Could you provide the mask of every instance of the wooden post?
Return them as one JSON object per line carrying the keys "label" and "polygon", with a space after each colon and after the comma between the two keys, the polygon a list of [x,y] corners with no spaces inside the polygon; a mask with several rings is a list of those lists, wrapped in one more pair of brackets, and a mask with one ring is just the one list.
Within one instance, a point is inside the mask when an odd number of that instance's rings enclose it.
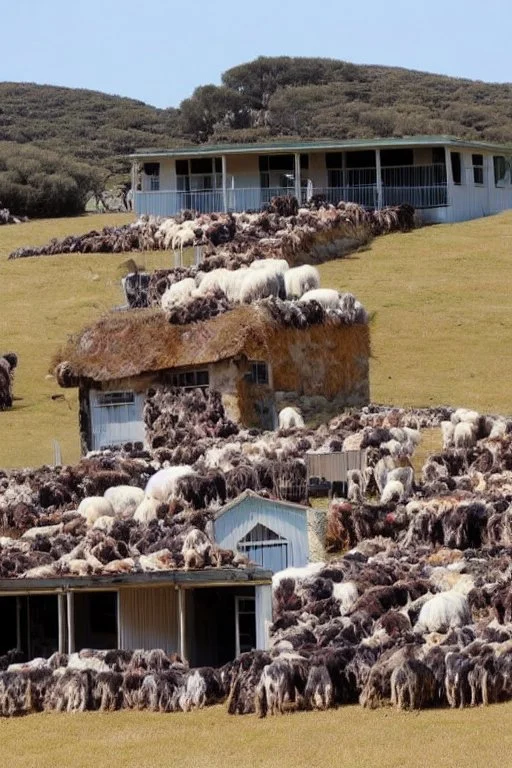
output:
{"label": "wooden post", "polygon": [[224,212],[227,212],[228,208],[227,193],[227,165],[226,156],[222,155],[221,159],[222,163],[222,184],[223,206]]}
{"label": "wooden post", "polygon": [[294,169],[295,191],[295,195],[297,199],[300,207],[301,203],[301,174],[300,157],[300,153],[295,153],[294,158]]}
{"label": "wooden post", "polygon": [[74,612],[74,592],[67,592],[66,596],[67,600],[67,619],[68,641],[68,653],[70,654],[75,651],[75,635]]}
{"label": "wooden post", "polygon": [[58,596],[58,649],[59,653],[66,653],[66,598],[64,593],[59,593]]}
{"label": "wooden post", "polygon": [[381,161],[380,149],[375,149],[376,161],[376,182],[377,196],[376,207],[380,209],[383,204],[382,184]]}
{"label": "wooden post", "polygon": [[181,658],[184,662],[186,659],[186,609],[185,605],[186,595],[184,588],[178,587],[178,608],[179,630],[179,646],[178,651]]}
{"label": "wooden post", "polygon": [[22,648],[21,633],[21,598],[16,596],[16,649],[20,652]]}

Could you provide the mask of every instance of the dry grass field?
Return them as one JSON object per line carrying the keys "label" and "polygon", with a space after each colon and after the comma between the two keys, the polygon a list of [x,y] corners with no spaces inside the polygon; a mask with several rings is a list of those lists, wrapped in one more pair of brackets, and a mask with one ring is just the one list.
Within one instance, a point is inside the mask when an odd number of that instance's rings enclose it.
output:
{"label": "dry grass field", "polygon": [[512,761],[512,734],[508,725],[512,712],[512,703],[468,710],[436,710],[408,713],[385,709],[372,712],[355,706],[319,713],[300,713],[259,720],[254,716],[229,716],[222,706],[191,713],[159,714],[138,712],[35,715],[0,722],[1,764],[13,768],[164,768],[172,766],[183,768],[224,768],[243,765],[252,768],[410,768],[508,768]]}
{"label": "dry grass field", "polygon": [[[486,411],[512,412],[509,383],[512,377],[512,316],[509,297],[512,212],[467,223],[430,227],[407,234],[390,235],[376,239],[370,249],[345,260],[328,262],[320,267],[323,283],[354,292],[375,315],[372,327],[371,393],[373,401],[401,405],[465,404]],[[45,243],[49,239],[131,220],[129,213],[42,221],[0,228],[0,277],[2,289],[0,320],[0,349],[17,351],[20,360],[15,382],[15,408],[0,414],[0,466],[12,467],[52,462],[54,438],[61,444],[63,461],[74,462],[79,456],[75,390],[60,390],[53,379],[47,377],[50,358],[66,338],[122,300],[119,266],[129,255],[117,254],[57,256],[7,261],[8,252],[19,246]],[[170,254],[160,252],[134,255],[137,261],[149,268],[171,265]]]}

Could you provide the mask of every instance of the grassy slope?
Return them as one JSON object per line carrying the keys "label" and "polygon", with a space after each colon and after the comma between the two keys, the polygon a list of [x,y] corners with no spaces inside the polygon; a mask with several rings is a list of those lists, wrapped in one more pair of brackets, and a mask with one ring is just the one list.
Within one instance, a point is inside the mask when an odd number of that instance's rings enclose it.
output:
{"label": "grassy slope", "polygon": [[417,713],[402,713],[390,710],[367,711],[359,707],[347,707],[322,713],[301,713],[259,720],[255,716],[231,717],[222,706],[193,713],[157,714],[141,712],[37,715],[0,721],[2,753],[10,768],[52,768],[71,765],[75,768],[158,768],[171,765],[186,768],[219,768],[230,765],[244,765],[253,768],[319,768],[324,765],[342,768],[400,768],[423,768],[429,764],[438,768],[502,768],[511,764],[512,735],[506,724],[512,715],[512,703],[468,710],[434,710]]}
{"label": "grassy slope", "polygon": [[[398,234],[375,239],[371,249],[348,260],[330,262],[321,266],[323,284],[353,291],[376,316],[372,329],[373,355],[371,370],[372,400],[403,405],[465,404],[487,411],[511,412],[508,383],[512,376],[512,324],[508,293],[512,231],[512,212],[467,223],[426,228],[406,235]],[[8,262],[8,253],[18,245],[43,243],[54,237],[130,220],[129,214],[33,222],[0,228],[0,279],[2,287],[2,309],[0,319],[0,349],[17,351],[20,359],[15,382],[15,396],[19,398],[12,411],[0,413],[0,466],[35,465],[52,461],[52,438],[60,441],[64,462],[78,459],[78,439],[75,390],[60,390],[52,379],[45,379],[53,352],[68,336],[121,300],[118,267],[126,258],[125,254],[41,257]],[[135,259],[150,268],[170,265],[171,259],[168,253],[137,254]],[[64,399],[52,401],[51,394],[64,394]]]}
{"label": "grassy slope", "polygon": [[[0,282],[2,286],[2,306],[0,324],[0,350],[15,350],[19,357],[14,394],[17,399],[13,410],[0,413],[0,466],[37,465],[53,461],[52,439],[57,439],[61,445],[63,460],[68,463],[77,460],[79,455],[76,390],[61,390],[53,379],[46,378],[51,358],[57,348],[67,337],[113,306],[123,303],[118,267],[130,254],[55,256],[6,261],[9,252],[20,245],[45,243],[51,238],[130,221],[133,217],[129,214],[113,214],[54,220],[33,221],[19,226],[0,227]],[[161,252],[152,254],[135,254],[136,261],[152,268],[171,265],[169,254]],[[53,394],[63,394],[65,399],[51,400]]]}
{"label": "grassy slope", "polygon": [[425,228],[405,235],[397,234],[375,239],[371,250],[342,263],[330,262],[320,268],[323,284],[354,292],[369,310],[377,313],[372,329],[371,397],[373,401],[401,405],[462,404],[486,411],[512,412],[509,383],[512,375],[512,316],[510,312],[510,255],[512,243],[512,212],[470,222]]}

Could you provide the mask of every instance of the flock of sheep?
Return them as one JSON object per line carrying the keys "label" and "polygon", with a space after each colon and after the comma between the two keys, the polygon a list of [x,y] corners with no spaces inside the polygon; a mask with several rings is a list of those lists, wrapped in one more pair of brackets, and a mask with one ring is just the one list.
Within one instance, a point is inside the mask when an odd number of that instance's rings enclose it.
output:
{"label": "flock of sheep", "polygon": [[372,211],[352,203],[340,203],[336,206],[324,204],[298,208],[296,215],[290,215],[289,204],[285,197],[285,205],[270,205],[268,210],[259,213],[199,214],[187,211],[173,218],[142,217],[132,224],[116,227],[106,227],[99,231],[94,230],[79,236],[71,235],[60,240],[54,239],[44,246],[19,248],[10,254],[11,259],[35,256],[76,253],[114,253],[167,249],[180,250],[196,245],[205,246],[207,257],[219,247],[231,242],[240,253],[258,242],[264,248],[280,245],[292,253],[304,249],[313,237],[331,230],[338,230],[361,244],[373,236],[395,231],[407,231],[414,227],[414,210],[406,205]]}
{"label": "flock of sheep", "polygon": [[[329,510],[326,547],[347,554],[274,575],[274,615],[270,650],[245,653],[222,669],[193,669],[157,650],[149,654],[93,651],[10,667],[0,676],[0,710],[5,714],[33,711],[142,707],[160,711],[188,709],[226,700],[229,712],[265,715],[301,708],[320,709],[358,701],[367,708],[390,703],[402,708],[483,704],[512,698],[512,513],[512,420],[462,410],[411,411],[370,408],[343,415],[314,430],[292,425],[288,413],[285,427],[272,433],[243,430],[225,419],[218,398],[196,403],[206,396],[198,390],[186,394],[172,417],[166,417],[166,392],[149,401],[147,419],[160,438],[149,452],[130,445],[123,451],[92,454],[75,466],[5,473],[0,483],[0,510],[5,528],[17,531],[0,539],[0,572],[4,578],[40,574],[86,574],[213,566],[248,567],[246,558],[219,549],[212,538],[212,512],[247,486],[266,494],[276,494],[276,470],[304,469],[305,451],[366,448],[367,470],[350,472],[347,499],[334,499]],[[418,479],[409,462],[425,426],[441,427],[444,444],[440,452],[429,456]]]}

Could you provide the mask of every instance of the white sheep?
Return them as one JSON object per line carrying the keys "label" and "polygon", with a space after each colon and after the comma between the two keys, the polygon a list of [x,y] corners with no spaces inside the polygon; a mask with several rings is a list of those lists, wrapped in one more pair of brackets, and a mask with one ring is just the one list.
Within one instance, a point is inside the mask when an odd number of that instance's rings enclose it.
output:
{"label": "white sheep", "polygon": [[358,598],[358,592],[356,584],[348,580],[347,582],[335,583],[333,585],[332,597],[339,603],[340,609],[340,614],[344,615],[349,612],[357,600]]}
{"label": "white sheep", "polygon": [[178,480],[185,476],[197,474],[189,465],[178,465],[157,471],[149,480],[145,489],[145,495],[158,501],[164,503],[168,502],[175,493]]}
{"label": "white sheep", "polygon": [[454,430],[454,442],[455,448],[462,450],[466,450],[472,447],[476,444],[476,429],[475,424],[468,420],[469,421],[461,421],[456,424]]}
{"label": "white sheep", "polygon": [[302,428],[306,427],[303,418],[299,411],[292,407],[286,407],[279,412],[278,421],[280,429]]}
{"label": "white sheep", "polygon": [[78,514],[85,518],[88,527],[92,527],[98,518],[105,516],[115,517],[114,509],[109,499],[99,496],[91,496],[82,500],[77,510]]}
{"label": "white sheep", "polygon": [[186,303],[192,296],[196,289],[195,279],[191,278],[187,278],[171,285],[163,294],[161,298],[161,306],[164,311],[170,311],[179,305]]}
{"label": "white sheep", "polygon": [[267,269],[249,270],[242,277],[239,288],[238,299],[241,303],[250,303],[256,300],[279,295],[279,281],[276,273]]}
{"label": "white sheep", "polygon": [[319,289],[320,283],[320,276],[318,270],[314,267],[310,265],[304,265],[287,270],[284,275],[285,291],[287,299],[291,300],[300,298],[305,294],[313,290]]}
{"label": "white sheep", "polygon": [[407,496],[411,496],[414,478],[414,470],[410,467],[397,467],[397,468],[390,470],[387,476],[386,483],[386,487],[392,481],[399,481],[402,485]]}
{"label": "white sheep", "polygon": [[104,498],[109,500],[113,508],[115,516],[119,518],[128,519],[132,517],[135,511],[144,498],[144,491],[137,487],[125,485],[121,485],[108,488],[104,494]]}
{"label": "white sheep", "polygon": [[440,425],[441,429],[443,444],[443,451],[446,451],[453,446],[455,426],[451,421],[442,421]]}
{"label": "white sheep", "polygon": [[459,408],[452,414],[450,420],[454,426],[461,422],[467,422],[472,423],[476,425],[480,418],[479,413],[473,410],[468,409],[464,408]]}
{"label": "white sheep", "polygon": [[145,496],[143,500],[139,505],[134,513],[133,518],[136,522],[147,524],[153,520],[157,519],[157,509],[162,502],[152,497]]}
{"label": "white sheep", "polygon": [[471,614],[467,599],[461,592],[450,590],[435,595],[422,606],[415,627],[415,632],[445,632],[454,627],[463,626],[471,622]]}
{"label": "white sheep", "polygon": [[335,309],[339,308],[340,296],[339,292],[333,289],[325,288],[320,288],[308,291],[301,296],[299,302],[303,303],[315,300],[317,302],[326,309]]}
{"label": "white sheep", "polygon": [[274,274],[283,274],[289,270],[289,263],[284,259],[273,259],[257,259],[250,264],[250,269],[265,269]]}
{"label": "white sheep", "polygon": [[302,567],[289,567],[273,574],[272,579],[272,588],[275,590],[283,579],[293,579],[297,582],[301,582],[310,577],[316,576],[325,566],[325,562],[314,562]]}
{"label": "white sheep", "polygon": [[380,500],[382,504],[386,504],[392,501],[403,501],[405,494],[405,490],[403,484],[398,480],[387,480],[386,484],[382,492]]}

